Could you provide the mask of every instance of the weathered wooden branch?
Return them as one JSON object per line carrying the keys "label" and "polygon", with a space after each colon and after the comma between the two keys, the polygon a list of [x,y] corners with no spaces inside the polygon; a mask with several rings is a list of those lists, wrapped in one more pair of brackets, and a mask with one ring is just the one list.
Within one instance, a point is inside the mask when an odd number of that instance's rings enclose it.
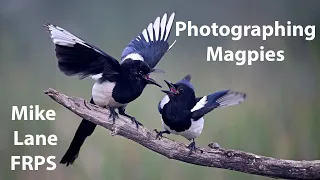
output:
{"label": "weathered wooden branch", "polygon": [[111,131],[111,135],[119,135],[131,140],[151,150],[165,156],[170,159],[174,159],[180,161],[197,165],[204,166],[226,169],[252,174],[275,178],[294,179],[320,179],[320,160],[308,161],[302,161],[284,160],[270,157],[266,157],[236,150],[226,149],[202,148],[195,153],[188,155],[189,151],[185,144],[164,138],[160,140],[156,139],[156,133],[144,127],[139,127],[139,129],[128,119],[122,116],[115,121],[117,122],[113,125],[111,120],[108,119],[109,112],[108,110],[91,104],[80,98],[74,97],[69,97],[60,93],[53,89],[48,89],[45,93],[54,100],[76,114]]}

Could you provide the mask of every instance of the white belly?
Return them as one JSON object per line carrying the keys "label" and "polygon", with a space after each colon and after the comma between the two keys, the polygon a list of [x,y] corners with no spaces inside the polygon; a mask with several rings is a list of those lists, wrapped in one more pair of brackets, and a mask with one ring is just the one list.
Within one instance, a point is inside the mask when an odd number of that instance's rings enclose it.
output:
{"label": "white belly", "polygon": [[164,123],[162,119],[161,118],[162,124],[164,129],[169,131],[170,133],[180,135],[184,137],[189,140],[196,138],[200,135],[203,129],[204,123],[204,119],[203,117],[196,121],[192,120],[192,122],[191,126],[188,130],[180,132],[175,132],[177,131],[172,130]]}
{"label": "white belly", "polygon": [[113,82],[106,82],[100,83],[96,82],[93,87],[92,90],[92,97],[95,104],[99,106],[106,107],[113,107],[117,108],[123,106],[127,105],[125,104],[121,104],[115,101],[112,96],[112,92],[114,87],[115,87],[115,83]]}

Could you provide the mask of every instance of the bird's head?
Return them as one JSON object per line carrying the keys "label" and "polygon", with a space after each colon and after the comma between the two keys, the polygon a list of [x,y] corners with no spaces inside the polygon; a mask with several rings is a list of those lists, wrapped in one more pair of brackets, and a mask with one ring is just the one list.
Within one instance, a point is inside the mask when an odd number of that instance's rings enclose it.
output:
{"label": "bird's head", "polygon": [[170,98],[179,97],[183,98],[184,97],[193,97],[194,95],[194,89],[190,81],[192,76],[188,75],[181,80],[174,84],[166,80],[164,80],[167,85],[169,88],[169,90],[160,90],[163,92],[167,94]]}
{"label": "bird's head", "polygon": [[154,69],[149,67],[148,64],[143,61],[135,60],[131,60],[133,61],[126,61],[129,63],[127,63],[123,66],[128,67],[126,71],[129,71],[129,74],[130,78],[139,82],[146,85],[146,84],[150,84],[155,85],[161,88],[162,86],[153,79],[150,76],[151,73],[159,72],[163,72],[162,70],[158,69]]}

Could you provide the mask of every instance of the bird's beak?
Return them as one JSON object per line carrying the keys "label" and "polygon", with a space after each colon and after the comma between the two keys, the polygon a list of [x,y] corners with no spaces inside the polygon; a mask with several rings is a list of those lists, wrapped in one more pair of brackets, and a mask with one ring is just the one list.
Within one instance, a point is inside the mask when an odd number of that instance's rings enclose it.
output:
{"label": "bird's beak", "polygon": [[167,85],[168,85],[169,89],[169,91],[165,90],[160,90],[163,92],[169,95],[173,95],[178,94],[178,92],[176,88],[175,89],[174,84],[165,80],[164,80]]}
{"label": "bird's beak", "polygon": [[155,69],[151,69],[151,73],[164,73],[166,72],[161,69],[157,69],[153,68]]}
{"label": "bird's beak", "polygon": [[153,79],[149,77],[149,74],[148,74],[144,76],[143,76],[145,80],[146,80],[148,84],[152,84],[157,86],[161,88],[163,87]]}

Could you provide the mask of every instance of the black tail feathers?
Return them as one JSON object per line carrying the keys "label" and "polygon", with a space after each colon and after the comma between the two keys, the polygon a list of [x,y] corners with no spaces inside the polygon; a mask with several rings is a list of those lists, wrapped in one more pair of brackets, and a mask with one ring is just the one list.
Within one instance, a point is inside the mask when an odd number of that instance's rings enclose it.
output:
{"label": "black tail feathers", "polygon": [[[60,161],[61,164],[66,164],[66,166],[73,164],[73,163],[78,156],[80,149],[86,138],[92,134],[96,126],[97,125],[87,120],[83,119],[80,124],[71,143],[67,151]],[[93,103],[92,99],[90,102]]]}

